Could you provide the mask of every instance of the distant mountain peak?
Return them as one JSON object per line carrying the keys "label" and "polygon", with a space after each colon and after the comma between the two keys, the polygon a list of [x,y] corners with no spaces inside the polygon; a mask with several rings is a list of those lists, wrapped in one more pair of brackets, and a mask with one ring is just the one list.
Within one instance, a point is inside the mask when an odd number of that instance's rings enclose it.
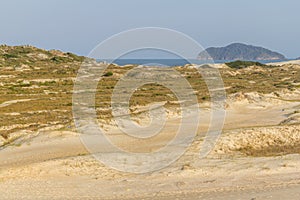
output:
{"label": "distant mountain peak", "polygon": [[199,53],[198,58],[198,59],[203,60],[282,60],[286,59],[285,56],[279,53],[269,50],[265,48],[241,43],[232,43],[227,46],[223,47],[212,47],[208,48],[204,51]]}

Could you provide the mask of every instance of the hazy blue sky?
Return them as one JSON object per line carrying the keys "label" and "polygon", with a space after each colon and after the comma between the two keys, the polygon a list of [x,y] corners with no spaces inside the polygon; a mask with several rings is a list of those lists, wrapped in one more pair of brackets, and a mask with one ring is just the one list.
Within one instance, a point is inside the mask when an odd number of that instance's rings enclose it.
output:
{"label": "hazy blue sky", "polygon": [[226,45],[233,42],[242,42],[255,45],[260,45],[282,53],[291,58],[300,56],[300,10],[300,0],[248,0],[192,0],[188,1],[162,0],[109,0],[105,1],[97,0],[1,0],[0,23],[1,27],[0,36],[0,43],[11,45],[29,44],[46,49],[58,49],[86,55],[100,42],[113,34],[132,28],[148,26],[171,28],[189,35],[205,47]]}

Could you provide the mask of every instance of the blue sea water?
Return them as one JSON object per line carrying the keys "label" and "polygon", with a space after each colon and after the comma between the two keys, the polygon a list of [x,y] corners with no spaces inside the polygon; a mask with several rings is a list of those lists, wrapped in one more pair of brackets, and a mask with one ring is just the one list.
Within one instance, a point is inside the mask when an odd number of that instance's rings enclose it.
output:
{"label": "blue sea water", "polygon": [[[121,66],[126,65],[132,64],[137,65],[156,66],[182,66],[188,64],[196,64],[215,63],[221,63],[230,62],[233,60],[223,60],[209,61],[205,61],[194,59],[190,60],[182,59],[118,59],[114,60],[104,59],[98,59],[99,62],[104,61],[110,63],[114,63]],[[265,60],[263,61],[259,61],[257,62],[264,63],[269,63],[286,61],[288,60]]]}

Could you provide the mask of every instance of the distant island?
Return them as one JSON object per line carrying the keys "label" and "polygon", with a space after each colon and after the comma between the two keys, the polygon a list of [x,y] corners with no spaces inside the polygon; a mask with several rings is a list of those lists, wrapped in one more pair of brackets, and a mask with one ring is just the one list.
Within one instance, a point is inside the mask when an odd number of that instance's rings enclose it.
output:
{"label": "distant island", "polygon": [[256,46],[248,45],[240,43],[234,43],[224,47],[211,47],[206,49],[206,50],[199,53],[198,58],[200,60],[253,60],[286,60],[285,56],[279,53],[269,50],[265,48]]}

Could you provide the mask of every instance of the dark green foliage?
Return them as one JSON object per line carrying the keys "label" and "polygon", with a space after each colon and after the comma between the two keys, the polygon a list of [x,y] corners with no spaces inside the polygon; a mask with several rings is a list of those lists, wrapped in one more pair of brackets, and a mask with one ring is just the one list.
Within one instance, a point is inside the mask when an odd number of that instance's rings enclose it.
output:
{"label": "dark green foliage", "polygon": [[109,71],[110,72],[106,72],[103,76],[108,77],[113,75],[113,72]]}
{"label": "dark green foliage", "polygon": [[238,60],[236,61],[225,63],[228,67],[236,69],[241,69],[246,68],[250,66],[257,66],[264,67],[268,67],[268,66],[259,62],[247,61],[242,61]]}
{"label": "dark green foliage", "polygon": [[14,58],[18,58],[18,56],[14,54],[3,54],[2,57],[6,59]]}

